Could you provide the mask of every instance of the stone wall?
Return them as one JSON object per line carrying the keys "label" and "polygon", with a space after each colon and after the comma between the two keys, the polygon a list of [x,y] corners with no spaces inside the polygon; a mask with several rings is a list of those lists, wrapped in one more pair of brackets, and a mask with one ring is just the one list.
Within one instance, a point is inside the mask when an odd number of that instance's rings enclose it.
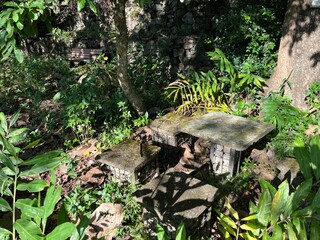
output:
{"label": "stone wall", "polygon": [[[211,24],[214,17],[218,15],[225,3],[223,1],[201,0],[194,0],[189,3],[182,3],[178,0],[154,0],[152,6],[145,8],[142,13],[140,12],[133,17],[128,16],[128,26],[131,26],[130,32],[132,41],[143,45],[146,51],[152,54],[160,55],[169,57],[171,65],[171,70],[172,74],[183,72],[189,68],[198,69],[208,66],[209,59],[206,54],[206,52],[214,49],[208,49],[204,42],[208,38],[214,35]],[[128,12],[135,7],[131,5]]]}

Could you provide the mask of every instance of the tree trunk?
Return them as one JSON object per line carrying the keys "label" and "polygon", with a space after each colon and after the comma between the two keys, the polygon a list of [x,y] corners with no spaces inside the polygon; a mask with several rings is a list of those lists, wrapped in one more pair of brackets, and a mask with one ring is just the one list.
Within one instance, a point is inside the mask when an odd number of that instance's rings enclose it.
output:
{"label": "tree trunk", "polygon": [[126,15],[125,8],[126,0],[114,0],[114,17],[116,32],[116,46],[118,65],[117,71],[117,75],[118,81],[126,97],[130,103],[139,115],[143,115],[145,112],[145,107],[142,101],[138,96],[136,91],[131,83],[128,78],[128,34],[126,22]]}
{"label": "tree trunk", "polygon": [[279,49],[278,63],[274,73],[267,82],[268,86],[267,93],[271,91],[277,92],[284,79],[289,78],[288,80],[291,85],[291,90],[287,85],[285,89],[285,95],[292,96],[293,101],[293,105],[301,109],[306,109],[305,97],[305,93],[310,84],[320,79],[320,26],[319,22],[320,16],[320,8],[311,8],[308,0],[289,0],[284,22],[282,29],[282,36]]}

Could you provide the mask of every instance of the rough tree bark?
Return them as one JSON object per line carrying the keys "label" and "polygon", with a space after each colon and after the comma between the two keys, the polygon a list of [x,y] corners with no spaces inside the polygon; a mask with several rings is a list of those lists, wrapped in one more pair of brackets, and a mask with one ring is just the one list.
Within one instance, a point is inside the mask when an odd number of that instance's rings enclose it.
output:
{"label": "rough tree bark", "polygon": [[126,17],[125,8],[126,0],[113,0],[114,13],[114,17],[116,32],[116,46],[118,65],[117,71],[117,75],[118,81],[126,97],[130,103],[139,115],[143,115],[146,110],[144,105],[141,99],[138,95],[132,84],[129,79],[128,74],[128,33],[126,21]]}
{"label": "rough tree bark", "polygon": [[285,95],[292,96],[293,100],[293,105],[301,109],[306,109],[306,104],[304,100],[306,91],[311,83],[320,80],[320,8],[311,8],[308,0],[289,0],[284,22],[282,29],[282,36],[279,49],[278,62],[275,71],[267,83],[268,85],[267,94],[271,91],[277,92],[283,80],[289,77],[289,81],[293,87],[290,90],[287,85],[285,89]]}

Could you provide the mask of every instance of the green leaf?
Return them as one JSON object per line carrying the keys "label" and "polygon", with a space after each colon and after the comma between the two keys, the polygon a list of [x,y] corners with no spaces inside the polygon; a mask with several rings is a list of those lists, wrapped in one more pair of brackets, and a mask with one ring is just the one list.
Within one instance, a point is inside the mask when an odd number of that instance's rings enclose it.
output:
{"label": "green leaf", "polygon": [[241,229],[251,231],[256,230],[261,228],[262,227],[258,224],[253,223],[249,222],[248,223],[240,225],[240,227]]}
{"label": "green leaf", "polygon": [[55,189],[54,186],[51,186],[47,191],[46,196],[44,202],[44,211],[43,218],[46,218],[50,216],[53,212],[55,208],[55,206],[59,200],[61,196],[62,187],[60,186]]}
{"label": "green leaf", "polygon": [[313,167],[313,171],[315,176],[318,181],[320,177],[320,137],[318,136],[316,136],[312,138],[310,142],[311,148],[310,156],[311,158],[311,162]]}
{"label": "green leaf", "polygon": [[32,221],[31,221],[24,219],[18,219],[14,224],[14,226],[18,233],[21,240],[42,240],[43,238],[41,236],[42,233],[40,228]]}
{"label": "green leaf", "polygon": [[284,233],[282,228],[281,225],[278,224],[274,226],[274,230],[273,237],[275,239],[280,239],[278,240],[284,239]]}
{"label": "green leaf", "polygon": [[84,216],[81,220],[79,224],[78,224],[76,228],[73,232],[70,238],[70,240],[79,240],[83,239],[86,234],[86,230],[90,222],[89,218],[88,218]]}
{"label": "green leaf", "polygon": [[16,10],[12,12],[12,18],[14,22],[16,22],[20,19],[19,18],[18,12],[20,11]]}
{"label": "green leaf", "polygon": [[56,167],[61,163],[62,159],[63,158],[58,157],[56,158],[43,160],[43,162],[40,162],[31,167],[31,169],[21,172],[20,176],[27,176],[35,174],[39,174],[50,170]]}
{"label": "green leaf", "polygon": [[44,213],[44,211],[43,207],[36,207],[37,200],[35,199],[31,199],[27,198],[25,199],[18,199],[16,203],[16,207],[21,210],[21,213],[26,216],[30,218],[38,219],[42,217]]}
{"label": "green leaf", "polygon": [[90,8],[96,15],[98,14],[97,9],[95,5],[92,0],[87,0]]}
{"label": "green leaf", "polygon": [[22,149],[25,150],[35,147],[33,146],[36,146],[41,142],[42,138],[38,138],[40,139],[37,139],[30,143],[26,146]]}
{"label": "green leaf", "polygon": [[185,226],[183,222],[181,222],[178,227],[176,233],[176,240],[187,240],[186,231]]}
{"label": "green leaf", "polygon": [[310,230],[310,240],[320,240],[320,225],[317,219],[312,219]]}
{"label": "green leaf", "polygon": [[0,211],[6,212],[7,211],[12,211],[12,209],[9,204],[5,199],[1,198],[0,199]]}
{"label": "green leaf", "polygon": [[4,228],[0,227],[0,239],[9,239],[9,236],[13,234],[8,230]]}
{"label": "green leaf", "polygon": [[22,30],[24,27],[23,23],[19,21],[19,22],[16,23],[17,28],[20,30]]}
{"label": "green leaf", "polygon": [[19,61],[17,62],[22,63],[24,60],[24,55],[21,49],[19,49],[16,47],[14,47],[14,52],[15,58]]}
{"label": "green leaf", "polygon": [[13,7],[17,8],[20,6],[18,4],[12,1],[8,1],[10,2],[6,2],[5,1],[4,6],[10,7]]}
{"label": "green leaf", "polygon": [[259,200],[258,206],[257,219],[263,226],[267,226],[269,222],[271,213],[272,197],[270,192],[269,189],[265,189],[262,193]]}
{"label": "green leaf", "polygon": [[21,183],[17,185],[17,190],[22,191],[35,192],[39,192],[43,190],[44,188],[48,186],[48,185],[45,180],[39,179],[35,179],[28,183]]}
{"label": "green leaf", "polygon": [[161,225],[157,224],[156,229],[157,235],[157,239],[160,240],[167,240],[169,239],[168,236],[165,231],[162,227]]}
{"label": "green leaf", "polygon": [[292,223],[290,222],[287,223],[288,236],[290,240],[298,240],[296,233],[294,229],[294,227]]}
{"label": "green leaf", "polygon": [[49,159],[52,159],[57,157],[63,152],[55,150],[57,151],[51,151],[38,155],[32,159],[25,161],[24,161],[22,165],[26,165],[26,166],[30,165],[34,165],[35,164],[40,163]]}
{"label": "green leaf", "polygon": [[4,137],[0,135],[0,144],[1,142],[4,146],[6,151],[16,158],[17,158],[17,153],[15,147]]}
{"label": "green leaf", "polygon": [[19,117],[20,112],[18,111],[14,113],[10,120],[9,124],[9,128],[10,128],[15,124]]}
{"label": "green leaf", "polygon": [[20,170],[15,167],[13,162],[11,158],[7,156],[7,155],[0,152],[0,161],[13,172],[15,173],[19,173],[17,172]]}
{"label": "green leaf", "polygon": [[283,212],[286,206],[289,195],[289,185],[287,181],[287,180],[283,182],[282,182],[279,187],[278,190],[274,196],[272,203],[271,210],[271,223],[274,227],[276,225],[278,220],[280,216]]}
{"label": "green leaf", "polygon": [[[309,194],[311,190],[312,184],[312,179],[309,179],[301,183],[297,189],[293,194],[292,203],[292,208],[290,212],[292,213],[294,211],[300,206],[302,202]],[[290,216],[290,215],[291,214],[287,215]]]}
{"label": "green leaf", "polygon": [[55,228],[55,229],[46,236],[46,240],[64,240],[71,236],[73,232],[76,228],[75,225],[69,222],[67,222],[62,224],[61,224],[56,227]]}
{"label": "green leaf", "polygon": [[10,138],[24,134],[29,129],[27,128],[19,128],[21,129],[17,129],[10,132],[9,133],[7,136],[9,138]]}
{"label": "green leaf", "polygon": [[7,134],[8,130],[8,125],[6,119],[6,118],[3,112],[0,112],[0,126]]}
{"label": "green leaf", "polygon": [[77,0],[77,10],[80,11],[85,7],[86,1],[87,0]]}
{"label": "green leaf", "polygon": [[225,200],[226,204],[225,202],[227,208],[235,219],[238,220],[239,220],[239,215],[237,211],[233,208],[232,207],[229,202],[227,197]]}
{"label": "green leaf", "polygon": [[297,138],[296,137],[294,144],[294,153],[299,164],[301,172],[306,180],[312,177],[311,170],[310,159],[310,155],[308,151],[305,146],[304,142],[301,139]]}

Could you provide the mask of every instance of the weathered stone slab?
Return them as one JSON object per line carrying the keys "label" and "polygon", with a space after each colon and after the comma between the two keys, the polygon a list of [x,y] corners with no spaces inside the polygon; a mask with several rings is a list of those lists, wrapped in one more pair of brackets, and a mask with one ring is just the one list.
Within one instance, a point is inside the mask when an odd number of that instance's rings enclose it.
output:
{"label": "weathered stone slab", "polygon": [[171,230],[174,231],[183,220],[187,230],[192,231],[191,234],[198,230],[210,221],[211,215],[211,206],[218,188],[204,183],[197,179],[192,177],[188,174],[174,170],[173,168],[170,168],[161,176],[144,185],[135,193],[136,199],[147,210],[157,216],[161,223],[166,226],[171,226]]}
{"label": "weathered stone slab", "polygon": [[140,144],[139,142],[131,140],[126,141],[117,145],[110,150],[101,154],[97,156],[98,161],[107,165],[107,166],[111,171],[113,175],[113,180],[118,181],[138,181],[143,182],[147,179],[151,178],[157,170],[158,166],[158,162],[157,156],[161,148],[157,146],[145,144]]}
{"label": "weathered stone slab", "polygon": [[220,112],[211,112],[204,115],[200,118],[195,119],[190,121],[186,121],[180,124],[176,131],[180,131],[203,139],[209,140],[213,143],[216,143],[234,149],[238,151],[242,151],[246,149],[255,142],[256,142],[274,129],[273,124],[263,123],[244,118]]}
{"label": "weathered stone slab", "polygon": [[177,114],[178,113],[169,113],[164,116],[153,121],[152,122],[149,127],[153,130],[153,141],[161,143],[172,146],[178,146],[178,136],[176,136],[180,133],[179,126],[179,125],[185,122],[192,120],[192,118]]}

